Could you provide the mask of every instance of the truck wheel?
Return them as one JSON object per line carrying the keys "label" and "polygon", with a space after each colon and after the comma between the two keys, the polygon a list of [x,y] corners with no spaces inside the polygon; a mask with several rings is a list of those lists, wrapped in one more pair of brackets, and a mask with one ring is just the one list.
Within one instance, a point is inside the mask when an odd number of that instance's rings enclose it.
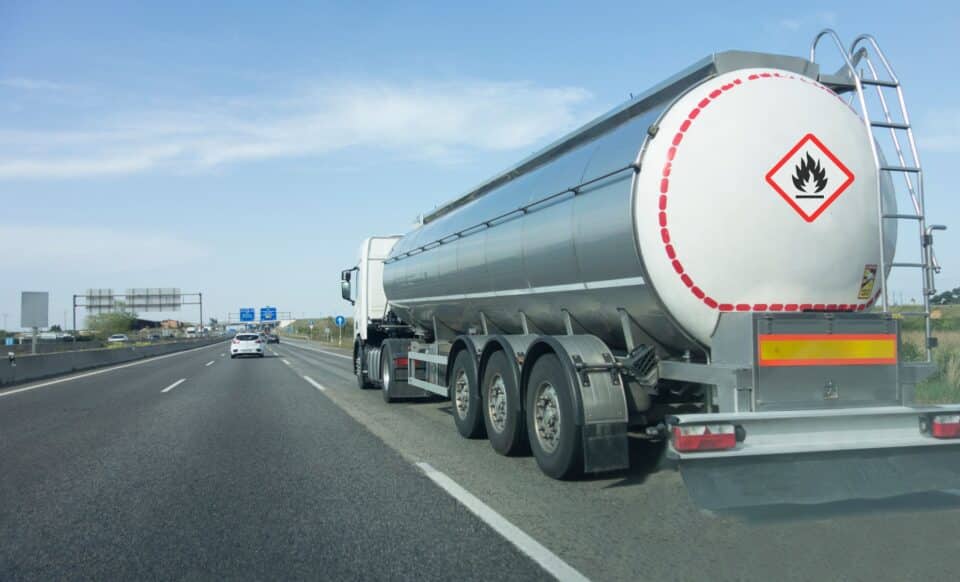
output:
{"label": "truck wheel", "polygon": [[577,476],[582,472],[583,462],[581,435],[576,425],[574,411],[573,387],[558,357],[554,354],[545,354],[536,361],[529,377],[526,392],[526,420],[528,436],[532,451],[542,472],[555,479],[569,479]]}
{"label": "truck wheel", "polygon": [[381,365],[382,393],[383,400],[387,403],[392,403],[399,400],[391,394],[391,389],[394,382],[393,355],[389,340],[381,346]]}
{"label": "truck wheel", "polygon": [[363,372],[362,364],[365,353],[364,347],[362,345],[358,345],[355,351],[354,364],[354,370],[358,386],[361,389],[368,389],[372,386],[368,379],[367,374]]}
{"label": "truck wheel", "polygon": [[487,435],[493,449],[503,455],[510,456],[528,452],[526,431],[525,429],[519,388],[515,380],[515,375],[507,355],[502,351],[498,351],[491,355],[485,368],[482,386],[483,417]]}
{"label": "truck wheel", "polygon": [[473,439],[485,436],[481,402],[478,389],[476,363],[474,358],[468,350],[462,350],[455,359],[450,379],[449,391],[453,407],[454,419],[458,432],[465,438]]}

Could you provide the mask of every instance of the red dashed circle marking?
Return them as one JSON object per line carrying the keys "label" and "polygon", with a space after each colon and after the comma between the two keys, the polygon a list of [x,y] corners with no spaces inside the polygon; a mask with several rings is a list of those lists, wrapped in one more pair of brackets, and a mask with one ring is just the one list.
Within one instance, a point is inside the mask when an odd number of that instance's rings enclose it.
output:
{"label": "red dashed circle marking", "polygon": [[[823,311],[863,311],[871,306],[877,300],[877,293],[865,304],[817,304],[775,303],[771,304],[761,303],[750,304],[742,303],[720,303],[700,288],[686,272],[677,255],[676,249],[672,244],[669,230],[667,210],[672,164],[679,150],[683,137],[703,110],[713,101],[732,89],[743,84],[743,79],[738,78],[712,91],[691,110],[672,139],[672,146],[668,149],[660,183],[659,212],[658,221],[661,228],[661,237],[666,254],[674,270],[692,294],[710,308],[724,312],[737,311],[780,311],[791,312],[812,310]],[[806,84],[816,86],[846,104],[839,96],[823,85],[803,77],[765,72],[747,75],[747,81],[774,78],[798,80]]]}

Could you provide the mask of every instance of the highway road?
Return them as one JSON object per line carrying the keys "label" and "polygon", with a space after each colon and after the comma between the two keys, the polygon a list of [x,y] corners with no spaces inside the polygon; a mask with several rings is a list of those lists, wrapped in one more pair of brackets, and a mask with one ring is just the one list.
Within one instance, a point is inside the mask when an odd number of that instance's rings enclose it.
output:
{"label": "highway road", "polygon": [[302,342],[284,341],[264,359],[230,360],[224,344],[55,383],[41,382],[0,393],[0,579],[94,578],[99,579],[213,578],[384,579],[501,579],[686,580],[953,580],[960,569],[960,496],[942,493],[808,507],[772,507],[719,514],[698,509],[689,500],[677,472],[658,463],[657,450],[641,442],[632,443],[633,467],[629,472],[560,483],[542,476],[532,458],[501,458],[483,440],[465,441],[455,432],[449,404],[437,399],[385,404],[378,391],[357,389],[347,355]]}

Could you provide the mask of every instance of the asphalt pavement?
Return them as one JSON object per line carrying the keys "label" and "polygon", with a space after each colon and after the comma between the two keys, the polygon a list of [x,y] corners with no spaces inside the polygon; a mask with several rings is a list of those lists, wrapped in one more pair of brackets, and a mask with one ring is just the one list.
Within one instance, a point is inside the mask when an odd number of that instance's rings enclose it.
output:
{"label": "asphalt pavement", "polygon": [[349,580],[432,579],[549,579],[546,572],[343,411],[278,357],[230,360],[222,344],[171,358],[7,395],[0,391],[0,579],[312,579]]}
{"label": "asphalt pavement", "polygon": [[223,345],[22,392],[0,392],[0,579],[94,578],[99,579],[495,579],[526,580],[583,575],[594,580],[954,580],[960,568],[960,496],[942,493],[807,507],[780,506],[723,513],[704,512],[689,500],[678,472],[661,462],[660,449],[638,440],[631,443],[631,470],[568,483],[544,478],[531,457],[507,458],[497,455],[485,440],[464,441],[455,431],[449,402],[432,399],[385,404],[377,390],[359,390],[353,378],[350,358],[342,352],[303,342],[283,341],[264,359],[230,360]]}

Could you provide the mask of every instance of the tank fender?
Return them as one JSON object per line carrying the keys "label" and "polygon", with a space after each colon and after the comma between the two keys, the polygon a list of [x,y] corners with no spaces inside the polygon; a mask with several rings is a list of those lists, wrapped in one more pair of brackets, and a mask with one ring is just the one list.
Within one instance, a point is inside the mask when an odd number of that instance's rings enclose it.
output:
{"label": "tank fender", "polygon": [[540,336],[528,348],[521,373],[522,387],[526,388],[533,367],[539,357],[549,353],[557,355],[569,377],[575,401],[576,423],[582,431],[584,452],[584,472],[596,472],[622,469],[629,466],[629,449],[627,431],[629,413],[624,385],[617,370],[616,360],[604,342],[592,335],[565,335],[561,336]]}
{"label": "tank fender", "polygon": [[[492,355],[498,351],[502,351],[507,354],[508,360],[512,363],[513,379],[516,386],[521,387],[521,367],[529,347],[539,336],[532,334],[528,335],[498,335],[490,336],[483,347],[480,357],[479,377],[482,381],[487,363]],[[521,411],[523,407],[523,398],[518,402],[512,402],[512,408],[517,411]]]}

